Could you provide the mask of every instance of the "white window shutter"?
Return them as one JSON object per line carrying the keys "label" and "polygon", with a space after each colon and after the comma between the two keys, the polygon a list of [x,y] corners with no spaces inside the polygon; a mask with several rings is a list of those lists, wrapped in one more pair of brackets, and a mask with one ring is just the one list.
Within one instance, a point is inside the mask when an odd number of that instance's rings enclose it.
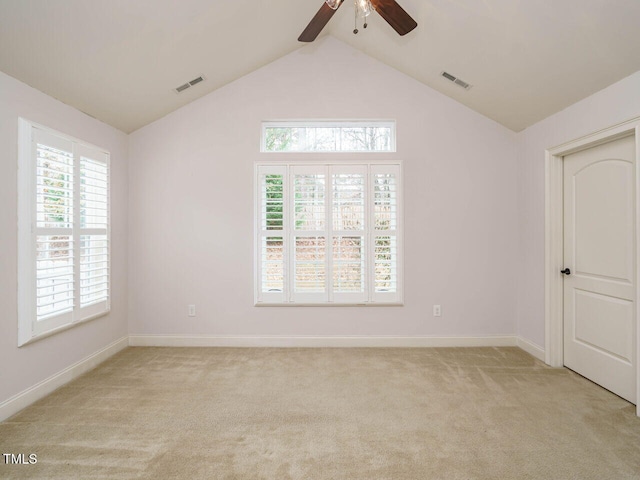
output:
{"label": "white window shutter", "polygon": [[400,211],[400,176],[399,167],[395,165],[372,165],[370,170],[371,190],[371,219],[373,227],[370,231],[370,239],[372,246],[372,254],[371,259],[373,266],[371,296],[373,302],[401,302],[401,282],[402,278],[400,269],[401,263],[400,258],[401,252],[400,225],[402,218]]}
{"label": "white window shutter", "polygon": [[109,312],[110,279],[109,274],[109,154],[48,129],[20,119],[19,208],[19,277],[18,281],[19,345],[74,324]]}
{"label": "white window shutter", "polygon": [[76,302],[75,285],[77,280],[75,271],[76,239],[74,233],[75,183],[75,162],[72,142],[48,132],[33,128],[32,159],[35,166],[35,195],[31,199],[35,204],[35,217],[32,230],[33,234],[31,250],[35,252],[35,261],[29,270],[34,277],[35,291],[31,296],[35,304],[32,334],[37,335],[59,327],[73,321],[73,313]]}
{"label": "white window shutter", "polygon": [[255,292],[256,304],[329,304],[342,305],[365,304],[396,304],[402,302],[400,171],[399,164],[366,163],[334,164],[291,162],[283,165],[261,164],[256,165],[256,239]]}
{"label": "white window shutter", "polygon": [[336,303],[364,303],[367,299],[366,229],[368,221],[366,213],[367,185],[367,165],[348,165],[346,166],[331,166],[331,174],[332,206],[331,210],[332,220],[331,243],[332,301]]}
{"label": "white window shutter", "polygon": [[257,186],[258,190],[257,203],[257,242],[258,256],[256,282],[256,294],[258,303],[281,303],[287,300],[285,295],[287,278],[286,269],[286,251],[288,247],[287,236],[287,206],[285,200],[285,194],[287,187],[287,166],[260,166],[257,171]]}
{"label": "white window shutter", "polygon": [[109,309],[110,287],[109,205],[109,168],[107,155],[84,146],[77,146],[77,152],[79,159],[79,217],[80,221],[79,230],[79,293],[80,319],[91,317]]}
{"label": "white window shutter", "polygon": [[296,165],[289,168],[291,216],[290,226],[292,247],[291,276],[292,282],[290,299],[296,303],[324,303],[328,301],[329,282],[328,273],[328,224],[327,213],[329,209],[330,199],[328,188],[329,174],[326,166],[302,166]]}

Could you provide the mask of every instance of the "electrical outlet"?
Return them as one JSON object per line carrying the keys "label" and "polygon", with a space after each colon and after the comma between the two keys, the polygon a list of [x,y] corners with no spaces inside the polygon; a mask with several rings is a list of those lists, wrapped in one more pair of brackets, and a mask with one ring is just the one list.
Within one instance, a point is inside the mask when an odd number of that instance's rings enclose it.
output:
{"label": "electrical outlet", "polygon": [[441,305],[434,305],[433,308],[433,316],[436,317],[441,317],[442,313]]}
{"label": "electrical outlet", "polygon": [[191,317],[195,317],[196,315],[196,309],[195,305],[188,305],[188,316]]}

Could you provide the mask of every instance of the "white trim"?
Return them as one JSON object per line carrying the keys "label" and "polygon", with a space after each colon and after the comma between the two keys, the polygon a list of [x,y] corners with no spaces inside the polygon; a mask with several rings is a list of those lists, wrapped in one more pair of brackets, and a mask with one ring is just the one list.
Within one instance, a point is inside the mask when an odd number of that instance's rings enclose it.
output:
{"label": "white trim", "polygon": [[[563,157],[567,155],[624,137],[635,134],[636,152],[636,239],[640,239],[640,116],[546,150],[545,155],[545,362],[551,366],[563,366],[563,284],[560,272],[563,260]],[[636,380],[637,396],[636,414],[640,417],[640,342],[640,329],[637,304],[640,297],[640,283],[637,278],[640,267],[640,241],[636,240],[636,347],[635,360],[637,376]]]}
{"label": "white trim", "polygon": [[552,367],[563,367],[563,284],[559,272],[563,267],[563,214],[562,210],[563,200],[563,169],[562,156],[552,155],[548,150],[545,155],[545,306],[545,362]]}
{"label": "white trim", "polygon": [[516,336],[516,346],[528,353],[537,359],[544,362],[545,360],[545,350],[541,347],[520,336]]}
{"label": "white trim", "polygon": [[57,136],[65,139],[69,141],[88,148],[92,150],[97,150],[106,155],[110,155],[109,151],[97,145],[90,143],[78,138],[59,131],[53,129],[49,127],[32,121],[19,116],[19,122],[23,122],[27,125],[43,131],[52,133]]}
{"label": "white trim", "polygon": [[91,321],[108,315],[111,311],[103,311],[98,313],[91,315],[76,322],[70,323],[65,324],[53,329],[47,331],[43,333],[35,335],[23,342],[18,345],[18,347],[22,347],[48,337],[64,331],[75,327],[78,325],[90,322]]}
{"label": "white trim", "polygon": [[107,346],[82,360],[72,365],[10,398],[0,404],[0,421],[7,419],[21,410],[92,369],[112,356],[129,346],[129,337],[125,336]]}
{"label": "white trim", "polygon": [[[17,248],[18,254],[18,260],[17,265],[30,265],[34,249],[31,223],[33,199],[34,195],[31,179],[33,174],[32,149],[23,147],[31,145],[32,137],[32,123],[22,118],[18,118],[18,183],[17,187],[18,197],[18,244],[24,248]],[[18,319],[25,318],[34,318],[35,312],[33,297],[35,290],[33,276],[30,269],[17,268],[17,295],[18,303],[17,307]],[[18,320],[18,346],[23,345],[31,339],[34,335],[32,322],[25,323]]]}
{"label": "white trim", "polygon": [[348,298],[345,293],[342,302],[318,302],[309,293],[307,297],[299,296],[302,300],[298,303],[291,301],[286,302],[264,301],[255,300],[252,306],[261,308],[264,307],[401,307],[405,306],[404,300],[392,301],[363,301],[355,299],[347,304]]}
{"label": "white trim", "polygon": [[133,347],[139,346],[154,347],[318,347],[494,347],[517,346],[517,337],[512,335],[504,335],[469,337],[463,336],[458,337],[402,336],[236,336],[214,335],[160,335],[132,334],[129,338],[129,345]]}

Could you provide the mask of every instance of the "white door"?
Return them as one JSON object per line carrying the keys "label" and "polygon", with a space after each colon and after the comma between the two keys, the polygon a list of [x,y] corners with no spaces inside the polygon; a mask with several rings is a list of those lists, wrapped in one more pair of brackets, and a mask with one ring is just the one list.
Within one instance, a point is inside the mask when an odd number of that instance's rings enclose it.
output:
{"label": "white door", "polygon": [[631,402],[636,404],[636,346],[635,197],[635,137],[629,136],[564,157],[564,365]]}

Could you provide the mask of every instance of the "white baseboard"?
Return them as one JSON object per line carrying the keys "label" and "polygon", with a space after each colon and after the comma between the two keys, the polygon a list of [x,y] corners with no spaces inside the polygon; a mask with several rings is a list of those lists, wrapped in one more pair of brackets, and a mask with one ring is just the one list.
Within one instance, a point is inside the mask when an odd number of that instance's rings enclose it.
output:
{"label": "white baseboard", "polygon": [[517,336],[516,339],[517,343],[515,344],[520,348],[536,358],[541,361],[545,363],[545,350],[539,346],[520,336]]}
{"label": "white baseboard", "polygon": [[95,353],[57,373],[10,398],[0,404],[0,421],[3,421],[28,406],[69,382],[95,367],[112,356],[125,348],[129,346],[129,338],[126,336],[107,346]]}
{"label": "white baseboard", "polygon": [[415,336],[408,337],[400,336],[228,336],[206,335],[152,335],[134,334],[129,337],[129,346],[182,347],[480,347],[503,346],[517,346],[517,338],[512,335],[503,335],[476,337],[445,337]]}

